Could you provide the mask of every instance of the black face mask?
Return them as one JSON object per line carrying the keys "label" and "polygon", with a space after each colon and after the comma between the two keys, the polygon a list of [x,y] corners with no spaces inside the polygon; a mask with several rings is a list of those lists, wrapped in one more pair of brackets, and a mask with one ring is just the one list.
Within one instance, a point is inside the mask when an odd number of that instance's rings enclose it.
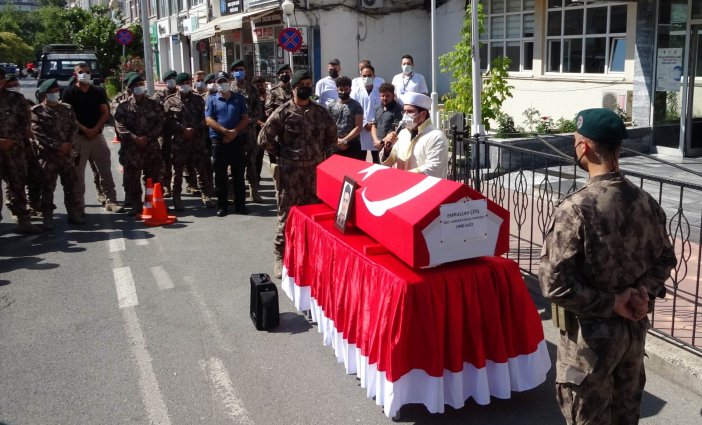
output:
{"label": "black face mask", "polygon": [[577,166],[584,171],[588,171],[582,164],[580,161],[584,155],[584,153],[579,157],[578,158],[577,150],[577,146],[584,142],[579,142],[575,147],[573,155],[573,158]]}
{"label": "black face mask", "polygon": [[286,84],[290,82],[291,78],[291,76],[289,75],[281,75],[279,79],[282,83]]}
{"label": "black face mask", "polygon": [[330,77],[333,78],[337,78],[339,75],[338,71],[336,69],[332,69],[328,71]]}
{"label": "black face mask", "polygon": [[297,97],[302,100],[306,100],[310,98],[313,92],[312,87],[302,86],[303,87],[298,87],[295,89],[297,94]]}
{"label": "black face mask", "polygon": [[339,93],[339,98],[342,100],[348,100],[350,97],[350,93]]}

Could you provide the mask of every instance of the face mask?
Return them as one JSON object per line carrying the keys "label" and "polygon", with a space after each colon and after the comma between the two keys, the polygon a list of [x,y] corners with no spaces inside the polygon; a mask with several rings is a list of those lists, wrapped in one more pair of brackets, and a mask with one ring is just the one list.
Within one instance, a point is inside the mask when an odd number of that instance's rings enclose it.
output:
{"label": "face mask", "polygon": [[145,94],[146,92],[146,87],[144,86],[137,86],[132,89],[132,93],[136,96],[140,96]]}
{"label": "face mask", "polygon": [[344,100],[348,100],[350,97],[350,93],[338,93],[339,99]]}
{"label": "face mask", "polygon": [[404,64],[406,65],[402,65],[402,70],[404,74],[411,74],[413,70],[413,66],[408,64]]}
{"label": "face mask", "polygon": [[417,115],[416,114],[404,113],[402,117],[401,124],[404,128],[406,128],[411,131],[412,130],[417,127],[417,123],[414,122],[414,118],[415,119]]}
{"label": "face mask", "polygon": [[218,88],[218,85],[215,83],[210,83],[208,84],[207,85],[207,89],[212,93],[213,93],[217,92]]}
{"label": "face mask", "polygon": [[330,77],[333,78],[337,78],[339,75],[338,71],[336,69],[332,69],[328,71]]}
{"label": "face mask", "polygon": [[286,74],[285,75],[281,75],[279,79],[282,83],[286,84],[290,82],[291,78],[291,76]]}
{"label": "face mask", "polygon": [[297,97],[302,100],[306,100],[309,99],[312,94],[312,87],[308,87],[304,86],[303,87],[299,87],[295,89],[297,94]]}
{"label": "face mask", "polygon": [[77,75],[77,81],[80,83],[86,83],[90,84],[91,83],[90,74],[86,73],[82,73]]}
{"label": "face mask", "polygon": [[579,142],[581,143],[576,144],[573,155],[573,158],[577,166],[584,171],[588,171],[582,164],[580,161],[585,154],[584,153],[579,157],[578,158],[577,151],[577,146],[578,146],[584,142]]}
{"label": "face mask", "polygon": [[240,70],[232,73],[232,76],[237,79],[240,80],[244,79],[245,77],[245,72],[244,70]]}
{"label": "face mask", "polygon": [[7,91],[17,93],[21,93],[21,91],[20,87],[14,87],[12,88],[6,88]]}
{"label": "face mask", "polygon": [[176,87],[176,83],[174,79],[170,79],[166,81],[166,85],[168,89],[173,89]]}
{"label": "face mask", "polygon": [[60,99],[60,93],[47,93],[46,95],[46,99],[48,103],[58,103]]}
{"label": "face mask", "polygon": [[224,94],[229,93],[231,89],[229,84],[225,83],[221,84],[218,84],[218,90],[219,92]]}
{"label": "face mask", "polygon": [[194,86],[196,90],[201,91],[205,89],[206,87],[206,85],[201,81],[197,81]]}
{"label": "face mask", "polygon": [[369,86],[373,85],[374,81],[374,77],[362,77],[364,85],[367,86]]}
{"label": "face mask", "polygon": [[181,85],[179,88],[180,92],[183,93],[189,93],[191,90],[191,86],[189,85]]}

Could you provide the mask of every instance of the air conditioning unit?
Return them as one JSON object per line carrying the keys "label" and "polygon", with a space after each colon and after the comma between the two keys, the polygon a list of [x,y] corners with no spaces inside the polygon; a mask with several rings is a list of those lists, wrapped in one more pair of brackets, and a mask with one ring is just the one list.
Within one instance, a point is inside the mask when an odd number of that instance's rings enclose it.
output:
{"label": "air conditioning unit", "polygon": [[374,9],[383,8],[384,6],[384,0],[359,0],[359,7],[363,9]]}

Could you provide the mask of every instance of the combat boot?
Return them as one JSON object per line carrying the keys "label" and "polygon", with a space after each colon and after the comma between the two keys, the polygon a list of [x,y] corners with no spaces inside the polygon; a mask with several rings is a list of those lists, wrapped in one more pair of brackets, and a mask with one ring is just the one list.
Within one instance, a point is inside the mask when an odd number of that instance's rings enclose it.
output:
{"label": "combat boot", "polygon": [[163,197],[166,198],[171,198],[172,196],[171,189],[169,186],[165,185],[163,187]]}
{"label": "combat boot", "polygon": [[72,212],[68,214],[68,216],[67,220],[70,224],[79,225],[83,225],[87,222],[83,214],[78,212]]}
{"label": "combat boot", "polygon": [[109,212],[117,213],[121,213],[124,212],[124,208],[121,206],[116,202],[107,200],[104,205],[105,210]]}
{"label": "combat boot", "polygon": [[203,205],[207,208],[214,208],[215,205],[214,204],[210,197],[206,195],[203,195],[202,197],[202,201]]}
{"label": "combat boot", "polygon": [[41,228],[31,223],[28,217],[18,218],[18,224],[15,230],[16,233],[23,234],[37,234],[42,232]]}
{"label": "combat boot", "polygon": [[48,215],[44,215],[42,223],[42,229],[48,231],[54,230],[54,222],[53,217],[54,216],[46,214]]}
{"label": "combat boot", "polygon": [[180,195],[173,195],[173,208],[175,211],[179,211],[179,212],[184,210],[184,208],[181,197]]}
{"label": "combat boot", "polygon": [[258,191],[259,186],[258,183],[251,183],[249,187],[250,192],[251,196],[251,200],[254,202],[259,203],[263,202],[263,198],[261,196]]}

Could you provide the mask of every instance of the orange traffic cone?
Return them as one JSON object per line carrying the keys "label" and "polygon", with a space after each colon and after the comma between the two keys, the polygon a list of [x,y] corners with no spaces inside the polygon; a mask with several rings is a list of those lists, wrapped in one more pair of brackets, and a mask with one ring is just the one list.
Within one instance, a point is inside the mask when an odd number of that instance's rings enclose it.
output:
{"label": "orange traffic cone", "polygon": [[167,208],[163,199],[163,191],[160,183],[156,183],[154,187],[153,202],[153,213],[151,217],[144,220],[144,223],[149,226],[157,226],[171,224],[176,221],[176,216],[168,215]]}
{"label": "orange traffic cone", "polygon": [[112,141],[112,143],[117,144],[121,143],[120,142],[120,140],[119,140],[117,135],[115,132],[115,135]]}
{"label": "orange traffic cone", "polygon": [[153,216],[153,206],[152,202],[154,187],[153,182],[151,178],[147,178],[143,205],[142,212],[137,218],[144,220],[149,219]]}

